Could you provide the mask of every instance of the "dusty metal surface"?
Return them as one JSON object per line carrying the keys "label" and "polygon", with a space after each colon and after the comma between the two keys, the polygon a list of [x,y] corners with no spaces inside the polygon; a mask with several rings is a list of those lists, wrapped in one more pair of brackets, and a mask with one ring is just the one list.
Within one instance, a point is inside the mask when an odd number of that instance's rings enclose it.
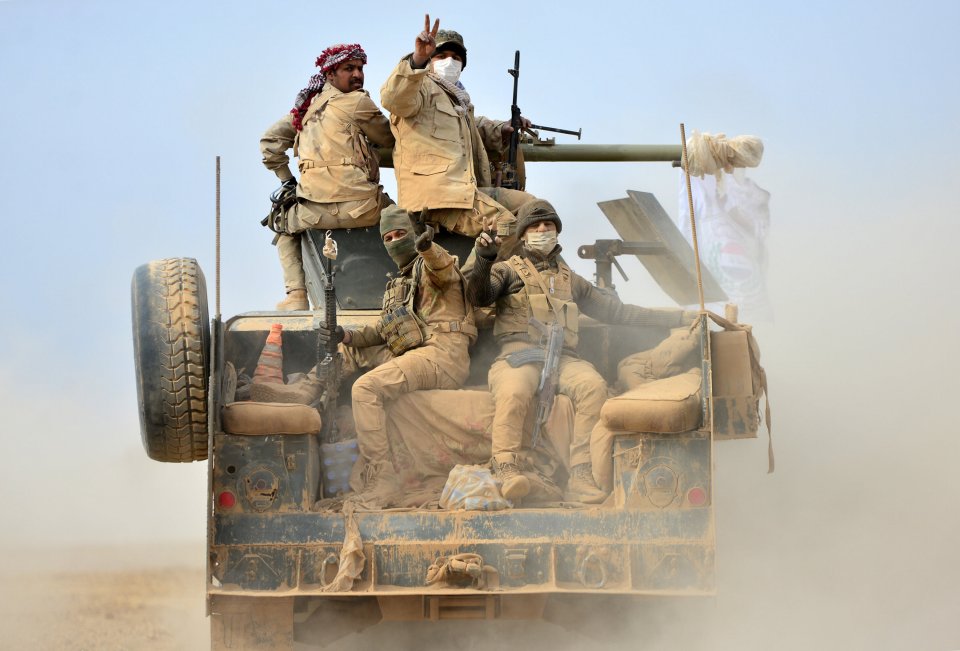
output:
{"label": "dusty metal surface", "polygon": [[[710,594],[713,590],[714,535],[710,478],[711,445],[708,433],[693,432],[681,436],[623,436],[616,441],[614,501],[605,507],[518,509],[498,512],[423,510],[393,510],[355,513],[366,560],[361,578],[347,595],[358,596],[402,592],[414,594],[462,594],[466,591],[484,592],[469,583],[462,587],[426,586],[427,569],[439,557],[467,553],[478,554],[496,577],[489,590],[502,593],[598,592],[622,594]],[[313,501],[309,477],[316,458],[316,440],[308,436],[239,437],[218,434],[218,461],[214,473],[214,493],[231,492],[231,499],[215,501],[211,540],[212,593],[320,595],[336,573],[346,530],[343,514],[310,512]]]}
{"label": "dusty metal surface", "polygon": [[[664,243],[664,250],[648,253],[636,253],[637,257],[665,292],[680,305],[699,304],[699,299],[693,250],[654,196],[650,194],[630,190],[627,198],[598,202],[599,206],[624,241],[633,242]],[[725,301],[727,297],[716,281],[707,271],[703,269],[703,283],[706,302]]]}

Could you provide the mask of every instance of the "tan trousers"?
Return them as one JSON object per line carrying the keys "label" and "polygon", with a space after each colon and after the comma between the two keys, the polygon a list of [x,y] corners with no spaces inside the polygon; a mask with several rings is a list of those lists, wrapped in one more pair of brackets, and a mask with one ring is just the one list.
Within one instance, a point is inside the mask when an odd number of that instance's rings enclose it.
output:
{"label": "tan trousers", "polygon": [[613,489],[613,449],[616,433],[608,429],[603,423],[598,421],[591,435],[590,445],[593,475],[598,486],[609,493]]}
{"label": "tan trousers", "polygon": [[522,191],[502,188],[478,188],[472,208],[443,208],[430,211],[430,221],[443,225],[447,230],[473,237],[478,236],[482,230],[496,227],[501,236],[505,237],[513,234],[516,222],[515,212],[524,204],[537,198],[533,195]]}
{"label": "tan trousers", "polygon": [[366,199],[322,204],[306,200],[301,198],[286,211],[287,228],[293,235],[280,235],[277,241],[277,248],[283,274],[285,292],[306,288],[302,262],[301,243],[299,233],[309,229],[361,228],[379,223],[380,212],[388,205],[393,205],[394,201],[382,191]]}
{"label": "tan trousers", "polygon": [[[523,343],[513,343],[503,346],[501,357],[494,362],[488,374],[488,383],[494,399],[495,409],[492,427],[492,451],[494,455],[505,452],[518,453],[530,444],[530,433],[523,430],[529,410],[535,409],[537,391],[542,367],[538,364],[530,364],[513,368],[502,358],[507,354],[530,346]],[[573,439],[570,446],[570,467],[590,462],[590,435],[599,418],[600,410],[607,398],[607,387],[605,381],[589,362],[565,355],[560,360],[558,392],[571,398],[575,412]]]}
{"label": "tan trousers", "polygon": [[385,405],[404,394],[421,389],[458,389],[465,377],[454,377],[439,367],[432,359],[439,352],[429,345],[408,351],[400,356],[393,356],[385,345],[358,349],[341,345],[341,351],[344,355],[344,374],[379,363],[356,381],[352,389],[352,406],[360,454],[367,463],[389,460],[389,445],[386,427]]}

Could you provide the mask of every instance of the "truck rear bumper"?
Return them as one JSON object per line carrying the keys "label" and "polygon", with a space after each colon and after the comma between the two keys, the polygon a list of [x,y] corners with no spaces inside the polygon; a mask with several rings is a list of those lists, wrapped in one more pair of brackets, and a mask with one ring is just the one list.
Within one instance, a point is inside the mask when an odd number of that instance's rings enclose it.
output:
{"label": "truck rear bumper", "polygon": [[[344,515],[321,513],[236,514],[215,516],[208,591],[212,594],[236,594],[290,596],[378,596],[425,595],[587,593],[667,595],[708,595],[714,593],[714,540],[712,506],[664,511],[613,509],[521,509],[497,512],[386,511],[355,514],[365,558],[360,578],[349,592],[331,592],[328,586],[336,574],[346,531]],[[439,558],[466,552],[481,556],[485,574],[474,581],[465,576],[461,586],[426,586],[427,569]],[[477,601],[476,609],[490,609],[489,603]]]}

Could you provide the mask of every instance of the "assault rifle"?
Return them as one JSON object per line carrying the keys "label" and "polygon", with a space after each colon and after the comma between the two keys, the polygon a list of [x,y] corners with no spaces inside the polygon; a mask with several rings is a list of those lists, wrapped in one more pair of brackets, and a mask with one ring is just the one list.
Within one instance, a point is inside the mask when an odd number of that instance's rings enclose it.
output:
{"label": "assault rifle", "polygon": [[[336,342],[330,340],[324,345],[318,345],[318,361],[316,374],[323,387],[323,391],[319,401],[323,415],[322,442],[327,443],[336,443],[339,439],[336,423],[335,412],[337,405],[341,375],[342,359]],[[333,261],[338,253],[336,243],[332,238],[332,232],[327,230],[325,244],[323,248],[324,294],[324,326],[331,334],[337,331],[337,303],[335,286]]]}
{"label": "assault rifle", "polygon": [[531,363],[543,363],[538,391],[536,419],[532,435],[531,447],[536,449],[543,428],[551,413],[559,379],[559,367],[564,341],[564,327],[556,320],[548,326],[532,316],[529,322],[541,332],[542,347],[531,348],[508,355],[506,361],[514,368]]}

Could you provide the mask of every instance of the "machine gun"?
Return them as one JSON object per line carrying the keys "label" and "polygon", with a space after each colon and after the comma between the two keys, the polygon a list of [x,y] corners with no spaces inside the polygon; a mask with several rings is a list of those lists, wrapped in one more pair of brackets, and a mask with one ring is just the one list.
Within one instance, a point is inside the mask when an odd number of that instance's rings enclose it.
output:
{"label": "machine gun", "polygon": [[[495,186],[513,189],[520,189],[520,179],[518,173],[518,154],[520,150],[521,134],[524,129],[522,122],[520,109],[517,103],[520,60],[520,51],[516,50],[515,55],[514,68],[506,70],[513,78],[513,85],[510,123],[512,130],[510,137],[507,161],[500,164],[496,175]],[[572,135],[576,135],[579,141],[582,134],[582,129],[575,131],[531,124],[528,128]]]}
{"label": "machine gun", "polygon": [[520,51],[516,50],[514,67],[507,71],[513,78],[513,87],[510,124],[513,130],[510,137],[507,163],[498,170],[496,186],[519,190],[520,183],[517,173],[517,158],[519,149],[522,124],[520,110],[517,103],[520,59]]}
{"label": "machine gun", "polygon": [[540,331],[543,346],[524,350],[508,355],[506,361],[514,368],[531,363],[543,363],[538,391],[536,419],[532,435],[531,448],[537,447],[542,430],[552,411],[559,378],[559,367],[564,341],[564,328],[559,322],[555,321],[549,325],[544,324],[532,316],[528,322]]}
{"label": "machine gun", "polygon": [[[318,361],[316,374],[323,387],[323,391],[319,400],[323,415],[323,426],[321,439],[325,443],[336,443],[339,439],[334,413],[338,400],[341,376],[342,359],[335,341],[329,341],[318,346]],[[324,288],[323,286],[324,304],[323,325],[331,334],[337,330],[337,303],[334,276],[333,260],[337,258],[337,245],[332,236],[332,232],[327,230],[323,252]]]}

